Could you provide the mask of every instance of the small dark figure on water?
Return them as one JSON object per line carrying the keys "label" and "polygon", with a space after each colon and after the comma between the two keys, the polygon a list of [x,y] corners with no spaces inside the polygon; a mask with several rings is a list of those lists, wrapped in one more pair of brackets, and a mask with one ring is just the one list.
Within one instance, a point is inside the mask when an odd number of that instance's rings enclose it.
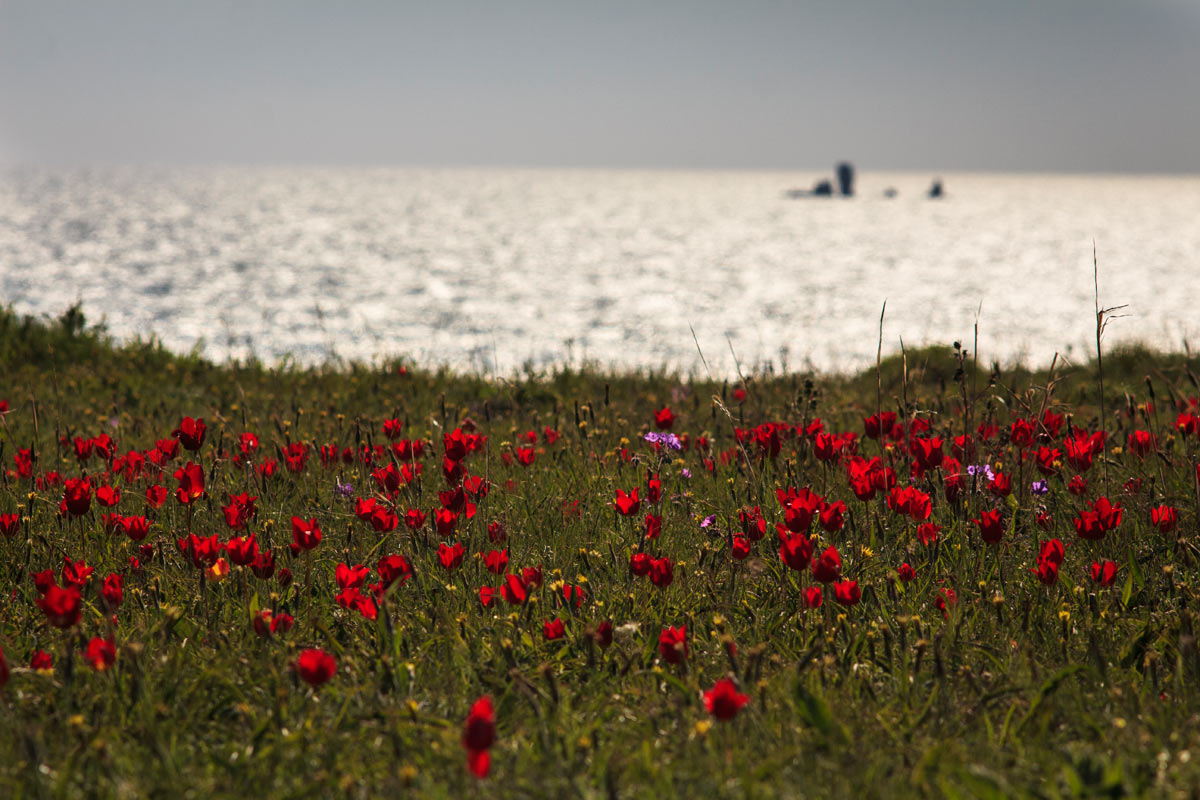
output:
{"label": "small dark figure on water", "polygon": [[820,196],[825,197],[832,196],[833,192],[833,188],[831,182],[827,180],[819,180],[814,186],[811,192],[812,196]]}
{"label": "small dark figure on water", "polygon": [[940,178],[935,178],[928,192],[928,197],[932,199],[937,199],[942,197],[944,193],[942,182]]}
{"label": "small dark figure on water", "polygon": [[848,162],[842,162],[837,165],[836,171],[840,194],[846,197],[853,196],[854,192],[853,184],[854,182],[854,168],[852,164]]}

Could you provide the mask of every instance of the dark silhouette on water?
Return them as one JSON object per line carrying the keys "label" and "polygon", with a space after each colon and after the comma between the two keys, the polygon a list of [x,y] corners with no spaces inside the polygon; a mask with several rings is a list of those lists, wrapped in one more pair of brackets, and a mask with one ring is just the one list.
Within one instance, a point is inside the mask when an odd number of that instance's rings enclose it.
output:
{"label": "dark silhouette on water", "polygon": [[828,180],[823,179],[817,182],[811,190],[799,189],[791,189],[786,192],[786,196],[790,198],[817,197],[829,197],[833,195],[833,190],[832,183]]}
{"label": "dark silhouette on water", "polygon": [[884,190],[883,195],[886,198],[890,199],[894,198],[898,195],[898,191],[893,187],[889,187]]}
{"label": "dark silhouette on water", "polygon": [[852,164],[848,162],[842,162],[837,165],[836,171],[840,194],[847,197],[853,196],[854,192],[853,186],[854,180],[854,168]]}
{"label": "dark silhouette on water", "polygon": [[[832,197],[834,193],[833,184],[829,179],[821,179],[815,183],[811,190],[799,189],[791,189],[786,191],[786,196],[790,198],[817,197]],[[836,167],[839,195],[848,197],[853,196],[854,166],[848,162],[840,162]]]}
{"label": "dark silhouette on water", "polygon": [[935,178],[928,191],[928,197],[932,199],[937,199],[943,197],[944,192],[942,182],[940,178]]}

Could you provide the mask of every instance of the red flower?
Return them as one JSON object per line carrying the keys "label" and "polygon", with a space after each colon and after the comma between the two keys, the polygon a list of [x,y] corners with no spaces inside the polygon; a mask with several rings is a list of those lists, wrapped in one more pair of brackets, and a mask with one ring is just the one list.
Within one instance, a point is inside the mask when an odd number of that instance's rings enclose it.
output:
{"label": "red flower", "polygon": [[72,627],[79,622],[81,611],[81,600],[79,590],[75,587],[61,588],[51,583],[46,589],[42,597],[36,601],[46,615],[48,623],[54,627],[64,629]]}
{"label": "red flower", "polygon": [[275,565],[274,556],[271,551],[264,551],[257,554],[249,566],[256,577],[262,580],[268,580],[275,575]]}
{"label": "red flower", "polygon": [[647,554],[643,552],[636,552],[631,555],[630,560],[630,569],[632,573],[637,576],[644,576],[649,574],[651,562],[651,557]]}
{"label": "red flower", "polygon": [[1067,487],[1069,492],[1077,496],[1081,496],[1085,494],[1087,490],[1087,479],[1080,475],[1075,475],[1068,483]]}
{"label": "red flower", "polygon": [[689,652],[686,637],[686,626],[677,627],[665,627],[662,631],[659,638],[659,651],[665,661],[671,664],[678,664],[686,659]]}
{"label": "red flower", "polygon": [[805,589],[803,596],[803,601],[806,608],[818,608],[822,606],[823,602],[823,593],[821,587],[817,586],[812,586]]}
{"label": "red flower", "polygon": [[305,520],[294,515],[291,519],[293,538],[291,546],[294,553],[311,550],[318,546],[322,538],[322,533],[316,519]]}
{"label": "red flower", "polygon": [[890,434],[896,425],[897,415],[893,412],[883,412],[880,414],[871,416],[864,419],[864,427],[865,435],[873,439],[877,439]]}
{"label": "red flower", "polygon": [[106,507],[111,507],[118,504],[121,496],[119,490],[111,486],[101,486],[96,491],[95,495],[98,503]]}
{"label": "red flower", "polygon": [[593,632],[592,637],[596,644],[602,648],[606,648],[611,645],[613,638],[613,627],[610,620],[605,620],[600,623]]}
{"label": "red flower", "polygon": [[369,568],[363,565],[356,565],[352,567],[344,563],[338,563],[335,568],[335,581],[340,589],[359,588],[364,584],[370,573]]}
{"label": "red flower", "polygon": [[673,562],[667,557],[657,559],[651,559],[650,564],[649,577],[652,584],[660,588],[668,586],[673,582]]}
{"label": "red flower", "polygon": [[189,461],[185,466],[176,471],[174,475],[179,485],[175,492],[176,499],[182,504],[187,505],[192,503],[203,495],[205,491],[205,478],[203,468],[199,465]]}
{"label": "red flower", "polygon": [[1148,454],[1156,449],[1157,445],[1156,439],[1150,432],[1142,430],[1137,430],[1130,433],[1128,437],[1128,442],[1130,451],[1140,458],[1144,458]]}
{"label": "red flower", "polygon": [[295,669],[300,678],[313,687],[317,687],[329,681],[337,671],[337,662],[333,656],[321,649],[311,648],[301,652],[295,663]]}
{"label": "red flower", "polygon": [[68,557],[64,555],[64,565],[62,569],[62,577],[64,586],[73,586],[80,590],[87,584],[95,569],[88,566],[82,561],[74,562]]}
{"label": "red flower", "polygon": [[919,523],[929,519],[932,509],[931,497],[915,487],[909,486],[901,488],[893,488],[887,498],[888,507],[894,512],[903,516],[907,516]]}
{"label": "red flower", "polygon": [[540,587],[543,583],[543,571],[541,566],[536,567],[526,567],[522,568],[520,578],[527,590],[533,588]]}
{"label": "red flower", "polygon": [[806,534],[802,533],[788,535],[782,542],[779,550],[781,559],[789,568],[798,571],[803,571],[808,567],[811,561],[813,552],[813,542]]}
{"label": "red flower", "polygon": [[957,604],[958,600],[956,592],[951,588],[948,587],[941,589],[935,601],[935,606],[942,612],[944,617],[948,618],[949,615],[948,608]]}
{"label": "red flower", "polygon": [[489,750],[495,741],[496,735],[494,710],[489,696],[481,696],[472,706],[466,719],[461,743],[467,752],[467,764],[470,772],[480,778],[486,777],[489,771],[490,763]]}
{"label": "red flower", "polygon": [[92,495],[92,488],[89,480],[82,478],[75,478],[64,481],[64,504],[67,512],[74,516],[80,516],[88,512],[90,508]]}
{"label": "red flower", "polygon": [[660,502],[662,495],[662,486],[660,478],[657,474],[648,476],[647,485],[647,498],[648,502],[655,504]]}
{"label": "red flower", "polygon": [[505,581],[501,588],[501,594],[505,601],[512,605],[520,605],[524,604],[528,597],[528,589],[524,582],[516,575],[511,573],[505,576]]}
{"label": "red flower", "polygon": [[1044,559],[1039,559],[1035,568],[1031,568],[1029,572],[1033,573],[1038,580],[1045,585],[1052,585],[1057,583],[1060,564],[1053,561],[1049,561]]}
{"label": "red flower", "polygon": [[925,523],[917,526],[917,532],[918,540],[924,545],[928,547],[936,543],[942,527],[932,523]]}
{"label": "red flower", "polygon": [[37,650],[32,654],[30,664],[30,669],[41,672],[44,671],[53,671],[53,659],[51,655],[43,650]]}
{"label": "red flower", "polygon": [[851,580],[834,582],[834,589],[835,599],[839,604],[849,607],[857,605],[861,598],[861,590],[858,585],[857,581]]}
{"label": "red flower", "polygon": [[788,502],[784,505],[786,527],[794,533],[800,533],[807,532],[811,525],[813,519],[819,512],[823,504],[822,498],[806,488],[796,490],[789,490],[786,498]]}
{"label": "red flower", "polygon": [[488,586],[484,586],[480,588],[478,595],[482,606],[486,608],[491,607],[495,602],[495,597],[498,591],[494,587]]}
{"label": "red flower", "polygon": [[1101,587],[1107,587],[1112,585],[1115,581],[1119,567],[1114,561],[1105,561],[1103,562],[1093,562],[1090,566],[1090,575],[1092,580]]}
{"label": "red flower", "polygon": [[915,571],[911,565],[906,562],[900,565],[897,569],[897,575],[899,580],[906,583],[915,579],[916,575]]}
{"label": "red flower", "polygon": [[706,708],[710,714],[719,720],[726,721],[733,719],[750,700],[748,695],[740,693],[733,681],[728,678],[724,678],[717,681],[711,689],[704,692],[703,697]]}
{"label": "red flower", "polygon": [[1011,477],[1001,472],[995,472],[992,479],[988,485],[988,489],[994,496],[1001,497],[1005,497],[1011,494]]}
{"label": "red flower", "polygon": [[1043,446],[1038,449],[1035,458],[1037,468],[1042,475],[1047,476],[1056,473],[1059,468],[1062,455],[1061,451],[1056,448],[1051,448]]}
{"label": "red flower", "polygon": [[116,651],[114,643],[109,639],[103,639],[99,637],[93,637],[87,645],[86,658],[96,671],[103,671],[108,669],[116,662]]}
{"label": "red flower", "polygon": [[382,557],[375,567],[385,589],[397,582],[402,586],[413,576],[413,568],[402,555],[395,554]]}
{"label": "red flower", "polygon": [[971,520],[978,526],[981,537],[985,543],[994,544],[1001,542],[1004,532],[1004,522],[1000,508],[982,512],[979,518]]}
{"label": "red flower", "polygon": [[499,575],[504,573],[507,569],[509,561],[508,551],[506,547],[503,551],[493,550],[488,552],[484,557],[484,563],[486,568],[493,573]]}
{"label": "red flower", "polygon": [[109,611],[115,611],[121,604],[123,600],[123,579],[121,575],[116,573],[112,573],[106,577],[101,590],[101,597]]}
{"label": "red flower", "polygon": [[821,583],[831,583],[838,580],[841,575],[842,562],[836,547],[830,545],[812,564],[812,572],[814,579]]}
{"label": "red flower", "polygon": [[1061,540],[1055,538],[1041,543],[1039,551],[1039,561],[1046,561],[1054,563],[1057,566],[1061,566],[1065,558],[1065,548]]}
{"label": "red flower", "polygon": [[447,570],[453,570],[459,567],[462,563],[465,553],[465,548],[463,544],[459,543],[449,546],[444,543],[439,543],[439,561],[442,567]]}
{"label": "red flower", "polygon": [[1178,520],[1178,510],[1169,506],[1161,505],[1151,510],[1151,521],[1154,527],[1163,533],[1170,533],[1176,528]]}
{"label": "red flower", "polygon": [[839,500],[825,506],[821,511],[819,517],[821,527],[826,531],[832,533],[841,529],[844,524],[844,516],[847,510],[845,503]]}
{"label": "red flower", "polygon": [[184,417],[177,428],[172,432],[172,436],[186,449],[190,451],[197,451],[202,445],[205,437],[206,427],[203,418],[194,419],[190,417]]}
{"label": "red flower", "polygon": [[151,508],[160,508],[165,501],[168,495],[168,490],[164,486],[155,484],[148,487],[145,494],[147,503]]}
{"label": "red flower", "polygon": [[409,509],[405,515],[405,524],[412,530],[416,530],[420,528],[424,525],[428,515],[417,509]]}
{"label": "red flower", "polygon": [[661,534],[662,522],[662,517],[657,515],[647,514],[644,521],[645,538],[652,540],[657,538]]}
{"label": "red flower", "polygon": [[133,541],[141,541],[146,538],[149,532],[150,521],[144,516],[128,516],[121,518],[120,524],[126,536]]}
{"label": "red flower", "polygon": [[404,423],[398,419],[386,419],[382,425],[382,433],[390,440],[394,440],[400,437]]}
{"label": "red flower", "polygon": [[11,537],[20,529],[20,517],[18,513],[8,513],[6,514],[0,514],[0,533],[6,537]]}
{"label": "red flower", "polygon": [[209,537],[200,537],[195,534],[189,534],[187,538],[177,539],[177,546],[186,559],[196,568],[203,569],[210,567],[217,561],[223,549],[216,534]]}
{"label": "red flower", "polygon": [[668,430],[672,428],[676,419],[675,416],[668,406],[654,412],[654,419],[656,427],[661,430]]}
{"label": "red flower", "polygon": [[749,556],[751,552],[751,546],[749,540],[741,534],[733,536],[731,554],[735,560],[743,560]]}
{"label": "red flower", "polygon": [[1077,517],[1073,520],[1077,533],[1081,538],[1091,540],[1102,540],[1107,532],[1119,526],[1124,511],[1120,505],[1114,505],[1105,497],[1101,497],[1092,503],[1092,511],[1081,511]]}
{"label": "red flower", "polygon": [[565,626],[563,622],[560,618],[556,618],[543,624],[543,635],[545,640],[550,641],[556,640],[562,638],[565,634]]}
{"label": "red flower", "polygon": [[620,514],[624,516],[630,516],[636,514],[640,509],[640,500],[638,494],[638,490],[636,487],[627,494],[621,489],[616,490],[616,497],[614,505]]}
{"label": "red flower", "polygon": [[225,547],[231,562],[239,566],[247,566],[253,563],[258,555],[258,547],[255,533],[245,537],[237,537],[229,540]]}
{"label": "red flower", "polygon": [[459,514],[444,508],[438,508],[434,514],[435,523],[435,527],[439,535],[447,538],[454,535],[457,524],[459,518]]}

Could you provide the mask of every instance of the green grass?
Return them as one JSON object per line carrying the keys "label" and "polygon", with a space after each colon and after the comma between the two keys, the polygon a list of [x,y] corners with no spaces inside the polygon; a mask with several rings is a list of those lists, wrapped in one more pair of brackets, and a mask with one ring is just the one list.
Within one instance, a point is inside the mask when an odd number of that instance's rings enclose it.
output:
{"label": "green grass", "polygon": [[[958,365],[950,348],[930,348],[883,361],[879,375],[752,375],[743,404],[734,399],[736,385],[662,374],[608,374],[564,369],[497,380],[388,364],[308,368],[210,364],[198,356],[173,356],[151,341],[118,346],[74,312],[48,323],[0,313],[0,382],[11,409],[3,421],[0,511],[22,516],[19,535],[0,539],[0,643],[13,674],[1,690],[0,797],[376,796],[406,791],[426,796],[736,797],[889,796],[1004,797],[1188,796],[1200,782],[1196,677],[1196,437],[1175,433],[1176,405],[1197,394],[1198,359],[1137,349],[1105,354],[1106,419],[1100,420],[1095,363],[1057,368],[1051,395],[1046,369]],[[933,496],[933,520],[944,527],[936,549],[918,544],[912,522],[889,511],[882,495],[867,504],[853,498],[842,468],[817,461],[809,443],[787,438],[777,459],[719,460],[710,475],[695,450],[660,458],[642,439],[662,405],[675,410],[677,432],[711,438],[714,452],[737,452],[733,430],[775,420],[859,433],[861,455],[880,455],[879,443],[863,438],[862,418],[877,411],[877,381],[883,409],[927,419],[946,441],[988,420],[1000,427],[1049,407],[1085,430],[1104,426],[1111,438],[1082,499],[1066,490],[1067,466],[1042,499],[1027,491],[1035,473],[1002,434],[975,457],[1014,476],[1010,501],[971,491],[947,503],[937,470],[914,482]],[[422,479],[397,495],[398,510],[438,506],[442,434],[472,419],[489,444],[465,463],[494,487],[456,534],[469,555],[456,573],[439,567],[433,527],[378,534],[334,494],[335,478],[371,495],[373,480],[359,463],[326,470],[314,452],[305,471],[263,480],[219,457],[247,430],[260,437],[259,462],[289,443],[382,444],[382,421],[403,419],[405,436],[430,441]],[[59,518],[62,489],[14,474],[17,447],[37,452],[35,472],[104,478],[100,459],[80,464],[61,437],[113,435],[119,453],[154,448],[186,415],[206,419],[206,495],[190,514],[173,498],[152,514],[154,554],[132,571],[133,541],[104,533],[97,507],[78,519]],[[863,587],[861,604],[805,610],[799,594],[813,579],[783,566],[773,528],[783,517],[775,489],[806,486],[851,508],[847,527],[818,539],[841,550],[845,575]],[[260,496],[253,531],[296,576],[288,588],[236,566],[223,582],[202,581],[174,544],[188,530],[230,538],[220,506],[242,490]],[[643,486],[649,465],[663,477],[663,534],[645,548],[675,561],[675,582],[663,589],[630,575],[627,558],[640,543],[639,526],[613,512],[614,490]],[[374,564],[388,553],[403,553],[416,570],[372,622],[336,604],[335,564]],[[480,607],[478,588],[500,583],[474,554],[490,551],[487,523],[506,523],[511,567],[543,565],[546,583],[526,606]],[[94,567],[80,624],[66,632],[47,626],[30,573],[61,566],[64,554]],[[496,701],[497,737],[485,786],[467,772],[460,739],[467,710],[484,693]],[[1125,521],[1100,543],[1077,539],[1070,519],[1100,493],[1121,502]],[[745,562],[729,558],[729,536],[744,505],[760,505],[771,526]],[[752,699],[729,723],[711,720],[699,694],[729,674]],[[339,660],[335,678],[314,691],[290,667],[305,647],[323,647]],[[1039,540],[1054,535],[1069,544],[1058,584],[1045,587],[1031,575]],[[316,517],[325,535],[308,564],[287,554],[291,516]],[[503,462],[522,433],[549,427],[563,434],[527,467]],[[687,624],[690,655],[683,666],[664,663],[657,648],[661,628]],[[250,613],[264,607],[292,613],[296,627],[268,640],[254,634]],[[983,546],[971,518],[998,504],[1010,526],[1000,546]],[[112,572],[125,573],[125,596],[113,628],[99,605],[99,584]],[[99,673],[82,656],[88,639],[108,634],[117,642],[117,664]],[[122,514],[143,514],[146,482],[116,480]],[[1156,432],[1162,453],[1139,460],[1122,445],[1134,428]],[[556,606],[552,587],[561,580],[585,586],[589,600],[576,612]],[[1181,509],[1178,532],[1166,535],[1150,527],[1149,510],[1163,502]],[[1085,571],[1098,558],[1121,564],[1116,584],[1098,589]],[[606,618],[624,632],[604,651],[585,632]],[[541,623],[558,615],[567,623],[564,640],[543,641]],[[53,654],[53,675],[27,669],[37,648]],[[905,486],[909,457],[900,447],[887,455]],[[945,586],[959,597],[945,618],[933,603]],[[1035,506],[1054,514],[1053,534],[1033,525]],[[173,471],[194,455],[181,451],[162,479],[173,490]],[[917,579],[901,585],[894,570],[906,561]]]}

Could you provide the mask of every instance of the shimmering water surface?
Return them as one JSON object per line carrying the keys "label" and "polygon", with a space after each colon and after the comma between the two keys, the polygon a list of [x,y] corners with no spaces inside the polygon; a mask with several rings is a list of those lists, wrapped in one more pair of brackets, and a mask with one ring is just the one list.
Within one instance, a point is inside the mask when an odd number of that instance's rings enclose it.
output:
{"label": "shimmering water surface", "polygon": [[874,362],[880,306],[886,298],[885,348],[970,338],[978,312],[981,357],[1046,363],[1057,352],[1083,358],[1094,330],[1092,246],[1098,247],[1103,303],[1128,306],[1110,330],[1111,341],[1136,339],[1175,349],[1200,330],[1200,177],[945,174],[946,198],[932,202],[924,197],[931,175],[861,173],[855,199],[787,199],[783,190],[814,183],[817,173],[254,168],[13,171],[0,174],[0,299],[22,313],[57,314],[75,300],[119,337],[153,333],[174,350],[201,346],[208,356],[318,361],[333,356],[363,359],[402,354],[418,362],[505,373],[519,367],[586,360],[623,367],[664,366],[702,372],[690,325],[712,370],[732,370],[732,351],[743,364],[850,369]]}

